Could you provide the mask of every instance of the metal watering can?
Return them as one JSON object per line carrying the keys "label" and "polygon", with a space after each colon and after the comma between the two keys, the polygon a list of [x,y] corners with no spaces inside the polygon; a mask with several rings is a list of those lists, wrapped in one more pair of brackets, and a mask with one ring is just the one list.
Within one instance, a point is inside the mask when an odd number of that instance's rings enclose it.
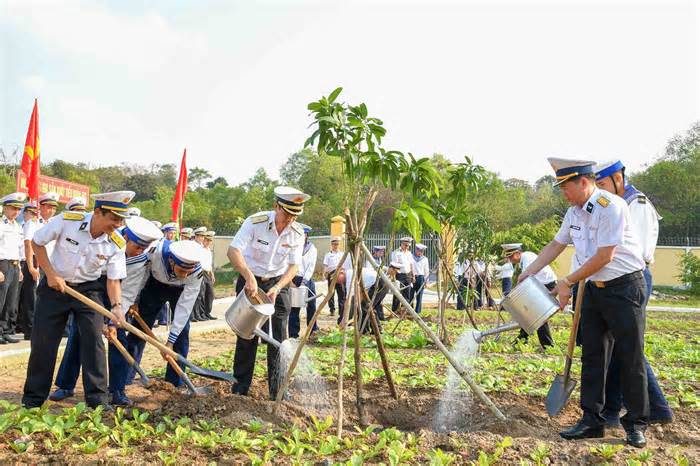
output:
{"label": "metal watering can", "polygon": [[290,287],[291,305],[292,308],[299,308],[304,307],[307,303],[311,301],[319,298],[323,296],[323,294],[317,295],[311,292],[311,297],[308,297],[309,293],[310,293],[309,288],[304,285],[297,287]]}
{"label": "metal watering can", "polygon": [[225,320],[230,327],[238,337],[248,340],[258,337],[278,348],[281,344],[270,335],[264,332],[261,328],[264,324],[274,313],[274,304],[270,302],[267,296],[259,290],[256,296],[252,299],[259,304],[253,304],[245,291],[240,292],[225,314]]}
{"label": "metal watering can", "polygon": [[506,310],[510,313],[515,321],[497,327],[479,332],[473,332],[474,337],[478,343],[486,336],[521,328],[531,335],[548,320],[560,309],[558,301],[552,296],[549,290],[534,277],[530,276],[517,285],[501,303]]}

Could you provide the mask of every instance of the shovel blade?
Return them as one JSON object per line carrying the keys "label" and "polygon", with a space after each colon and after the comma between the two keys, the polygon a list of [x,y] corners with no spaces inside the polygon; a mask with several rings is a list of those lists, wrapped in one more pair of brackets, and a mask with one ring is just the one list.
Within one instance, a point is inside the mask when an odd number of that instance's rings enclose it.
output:
{"label": "shovel blade", "polygon": [[576,381],[570,378],[566,381],[563,375],[556,375],[556,376],[548,392],[545,400],[545,404],[547,412],[550,417],[554,417],[560,413],[566,405],[576,385]]}
{"label": "shovel blade", "polygon": [[235,383],[236,379],[232,373],[212,370],[203,368],[195,365],[180,356],[177,360],[185,364],[187,368],[189,368],[192,373],[197,375],[215,380],[226,381],[224,382]]}

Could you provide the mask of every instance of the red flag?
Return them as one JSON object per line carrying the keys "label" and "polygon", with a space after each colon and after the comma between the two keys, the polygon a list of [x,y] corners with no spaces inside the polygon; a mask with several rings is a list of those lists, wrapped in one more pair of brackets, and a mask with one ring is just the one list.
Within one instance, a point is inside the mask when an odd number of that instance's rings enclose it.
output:
{"label": "red flag", "polygon": [[35,102],[31,116],[28,129],[24,151],[20,169],[26,174],[26,185],[28,192],[29,199],[38,199],[39,193],[40,157],[40,148],[37,99]]}
{"label": "red flag", "polygon": [[172,202],[172,221],[177,221],[180,212],[180,208],[184,200],[185,194],[187,190],[187,179],[186,156],[186,148],[183,153],[179,175],[178,182]]}

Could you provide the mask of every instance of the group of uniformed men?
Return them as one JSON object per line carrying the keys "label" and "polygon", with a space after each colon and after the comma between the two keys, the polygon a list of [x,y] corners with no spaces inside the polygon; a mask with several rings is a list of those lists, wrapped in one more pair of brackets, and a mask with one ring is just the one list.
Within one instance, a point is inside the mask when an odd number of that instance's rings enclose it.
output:
{"label": "group of uniformed men", "polygon": [[[505,258],[522,268],[518,282],[532,275],[558,295],[562,308],[568,303],[575,283],[585,279],[580,332],[583,351],[581,395],[582,419],[560,435],[567,439],[602,437],[605,426],[621,421],[629,444],[639,447],[645,445],[644,431],[648,422],[670,422],[673,415],[644,356],[645,307],[652,287],[648,265],[652,262],[659,217],[648,198],[627,183],[621,162],[610,163],[594,168],[594,161],[550,159],[559,187],[571,205],[555,238],[537,255],[516,244],[503,245]],[[127,191],[94,195],[95,205],[93,212],[70,211],[52,218],[51,208],[42,217],[43,228],[25,227],[25,270],[38,281],[36,310],[31,335],[32,346],[22,404],[29,407],[42,405],[49,392],[58,346],[68,315],[72,313],[78,330],[86,403],[93,406],[106,403],[107,388],[104,349],[101,338],[103,330],[124,341],[131,353],[139,357],[144,342],[118,328],[132,304],[138,303],[138,311],[149,325],[153,325],[166,302],[175,310],[167,345],[187,357],[189,321],[206,272],[211,273],[211,254],[206,259],[201,245],[189,240],[172,241],[173,225],[163,227],[164,234],[150,222],[138,217],[129,218],[128,205],[134,193]],[[298,311],[290,307],[289,284],[304,285],[314,290],[312,275],[318,252],[308,239],[310,228],[295,222],[310,196],[290,187],[276,187],[274,210],[260,212],[247,218],[229,246],[228,257],[239,274],[236,292],[264,293],[276,309],[268,324],[273,338],[282,343],[288,336],[287,319],[292,312],[291,334],[298,334]],[[7,300],[20,275],[22,232],[16,219],[22,205],[22,195],[17,193],[4,197],[0,270],[5,280],[0,284],[0,299]],[[424,245],[416,245],[415,257],[410,251],[411,238],[405,237],[391,257],[389,271],[401,285],[407,301],[416,295],[418,312],[429,269]],[[245,395],[250,391],[258,340],[237,339],[234,359],[232,392]],[[128,369],[116,352],[110,355],[110,389],[117,403],[122,397]],[[62,293],[67,285],[112,309],[116,321],[106,322],[82,303]],[[558,280],[549,266],[571,242],[576,249],[572,273]],[[368,302],[382,319],[381,301],[386,293],[369,263],[363,269],[363,281],[371,296],[381,295],[381,299]],[[340,237],[334,237],[322,264],[328,280],[340,265]],[[267,353],[269,397],[277,396],[277,349],[270,346]],[[341,317],[352,267],[347,260],[335,290]],[[542,346],[553,344],[547,324],[537,331]],[[165,378],[177,386],[182,382],[169,367]],[[373,259],[381,263],[385,247],[373,247]],[[180,232],[185,239],[190,234],[207,237],[207,230]],[[12,316],[3,309],[2,328]],[[123,237],[116,231],[127,218]],[[307,323],[316,310],[307,311]],[[37,263],[28,261],[32,252]],[[618,417],[623,406],[627,414]]]}
{"label": "group of uniformed men", "polygon": [[[582,298],[580,329],[582,352],[581,396],[579,401],[584,415],[574,426],[561,432],[564,439],[598,438],[603,436],[605,427],[622,424],[626,432],[626,443],[641,448],[646,444],[644,433],[648,423],[665,423],[673,421],[673,414],[644,355],[645,308],[651,292],[652,281],[649,269],[658,235],[658,214],[647,197],[627,182],[624,166],[619,160],[598,165],[592,161],[549,158],[556,175],[556,184],[571,205],[556,236],[523,270],[518,278],[519,282],[530,276],[537,276],[562,253],[568,244],[574,244],[575,254],[571,273],[556,281],[553,288],[563,309],[571,297],[574,286],[581,280],[585,282]],[[623,406],[627,413],[620,417]],[[511,250],[514,245],[504,245]]]}
{"label": "group of uniformed men", "polygon": [[[415,299],[415,311],[420,314],[422,307],[422,299],[424,290],[430,275],[430,266],[428,258],[425,254],[427,246],[420,243],[416,244],[414,253],[409,250],[413,239],[407,236],[399,239],[399,248],[392,252],[388,265],[388,270],[399,286],[402,294],[410,304]],[[323,265],[324,274],[330,287],[335,270],[341,267],[334,290],[328,290],[331,295],[329,305],[331,316],[335,313],[334,295],[337,295],[339,311],[338,323],[341,322],[348,288],[350,281],[351,262],[349,255],[342,267],[339,263],[344,253],[340,249],[341,238],[336,236],[331,239],[331,247],[329,252],[324,256]],[[363,268],[363,280],[365,289],[369,290],[377,281],[376,273],[367,260]],[[368,294],[379,320],[385,320],[384,309],[378,295]],[[384,265],[384,254],[387,246],[375,245],[372,249],[373,260],[380,265]],[[399,300],[394,296],[392,303],[392,312],[396,313],[399,307]],[[374,290],[380,291],[384,288],[378,283]],[[384,290],[383,298],[388,290]]]}

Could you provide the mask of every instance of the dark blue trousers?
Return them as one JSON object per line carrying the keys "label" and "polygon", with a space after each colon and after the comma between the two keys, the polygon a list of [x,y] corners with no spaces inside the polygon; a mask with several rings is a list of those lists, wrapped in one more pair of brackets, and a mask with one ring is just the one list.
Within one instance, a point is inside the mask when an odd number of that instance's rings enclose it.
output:
{"label": "dark blue trousers", "polygon": [[464,276],[460,276],[458,281],[457,300],[457,305],[456,310],[463,310],[466,308],[465,299],[465,293],[467,289],[468,281]]}
{"label": "dark blue trousers", "polygon": [[512,289],[512,277],[507,277],[501,279],[503,297],[509,296],[508,295]]}
{"label": "dark blue trousers", "polygon": [[420,313],[422,308],[422,300],[424,288],[426,277],[423,275],[415,275],[415,281],[413,285],[413,293],[415,297],[415,307],[414,309],[416,313]]}
{"label": "dark blue trousers", "polygon": [[[621,377],[622,369],[626,363],[627,355],[616,345],[613,349],[607,373],[605,397],[604,416],[618,416],[624,404],[623,391]],[[649,403],[649,416],[650,420],[671,418],[672,412],[659,385],[655,375],[647,359],[643,357],[647,375]],[[645,303],[645,308],[652,290],[652,277],[648,267],[644,271],[647,293],[647,299]]]}
{"label": "dark blue trousers", "polygon": [[[289,318],[288,329],[289,336],[292,338],[298,338],[300,330],[300,308],[292,306]],[[308,298],[316,294],[315,283],[311,280],[303,281],[303,277],[297,275],[293,281],[296,286],[300,286],[302,283],[309,289]],[[308,326],[316,312],[316,299],[311,299],[306,306],[306,320]],[[314,323],[313,332],[318,331],[318,326]]]}
{"label": "dark blue trousers", "polygon": [[[147,325],[152,328],[154,323],[164,304],[168,302],[171,309],[175,309],[183,287],[170,285],[162,283],[151,276],[144,287],[139,300],[139,313]],[[189,334],[190,322],[188,321],[173,345],[173,350],[186,358],[189,350]],[[134,335],[128,334],[125,347],[139,363],[142,356],[145,342]],[[176,387],[182,385],[183,381],[171,367],[167,364],[165,379]],[[131,367],[127,373],[126,383],[132,383],[136,371]]]}
{"label": "dark blue trousers", "polygon": [[70,320],[68,337],[65,348],[56,378],[55,383],[57,387],[66,390],[74,390],[81,370],[80,355],[80,341],[77,320],[71,316]]}
{"label": "dark blue trousers", "polygon": [[[108,389],[110,393],[123,392],[125,388],[127,375],[130,367],[127,361],[115,346],[111,342],[108,346],[108,356],[109,380]],[[117,328],[117,340],[126,348],[127,342],[125,329]]]}

